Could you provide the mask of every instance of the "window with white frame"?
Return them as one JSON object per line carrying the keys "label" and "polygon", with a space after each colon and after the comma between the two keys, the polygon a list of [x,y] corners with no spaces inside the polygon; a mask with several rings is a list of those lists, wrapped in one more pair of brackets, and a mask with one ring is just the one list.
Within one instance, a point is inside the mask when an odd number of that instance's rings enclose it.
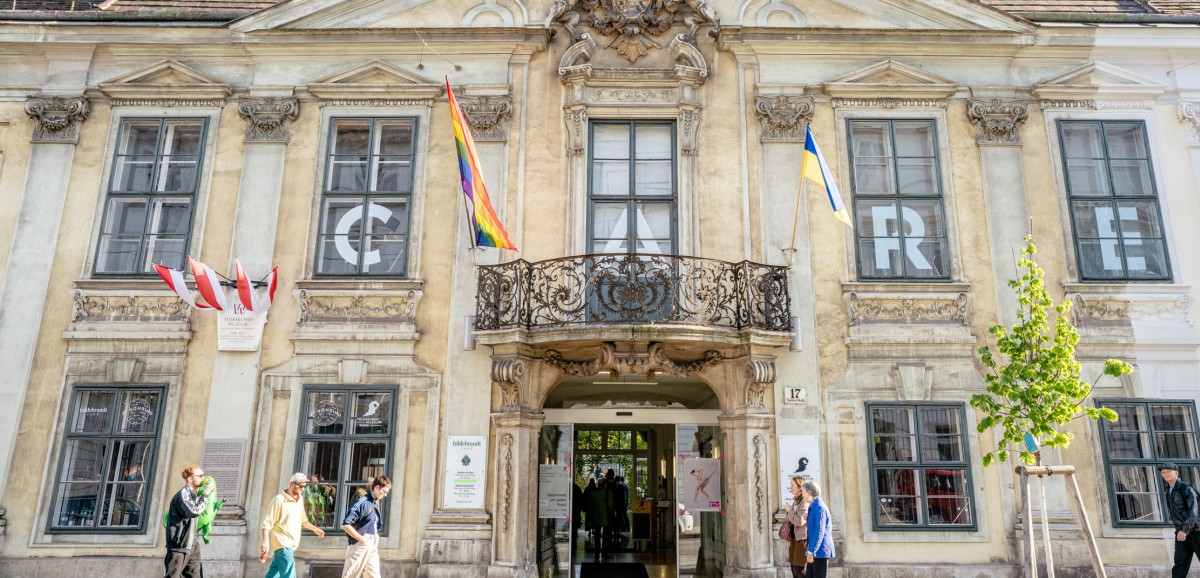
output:
{"label": "window with white frame", "polygon": [[96,275],[152,275],[155,263],[182,270],[188,250],[203,157],[207,118],[128,118],[121,121],[106,198],[94,270]]}
{"label": "window with white frame", "polygon": [[1141,121],[1060,120],[1058,124],[1066,177],[1066,185],[1081,281],[1169,281],[1171,275],[1145,127]]}
{"label": "window with white frame", "polygon": [[73,389],[55,486],[49,525],[50,532],[141,532],[152,514],[148,512],[157,447],[160,434],[164,388],[155,386],[78,386]]}
{"label": "window with white frame", "polygon": [[849,120],[849,144],[858,264],[859,277],[863,279],[896,280],[950,280],[949,253],[935,124],[934,120]]}
{"label": "window with white frame", "polygon": [[1107,474],[1111,507],[1116,525],[1167,525],[1170,519],[1165,513],[1165,493],[1158,467],[1162,462],[1171,461],[1179,466],[1181,480],[1190,484],[1200,483],[1200,454],[1198,450],[1195,403],[1190,401],[1100,400],[1097,405],[1112,409],[1118,413],[1118,421],[1099,420],[1104,461]]}
{"label": "window with white frame", "polygon": [[903,529],[973,529],[975,524],[964,409],[963,404],[868,404],[870,449],[871,487],[874,506],[874,527],[878,530]]}
{"label": "window with white frame", "polygon": [[330,139],[325,161],[325,175],[321,206],[321,223],[318,236],[315,268],[318,275],[387,276],[401,277],[406,274],[413,181],[414,146],[417,120],[412,118],[336,118],[331,121]]}

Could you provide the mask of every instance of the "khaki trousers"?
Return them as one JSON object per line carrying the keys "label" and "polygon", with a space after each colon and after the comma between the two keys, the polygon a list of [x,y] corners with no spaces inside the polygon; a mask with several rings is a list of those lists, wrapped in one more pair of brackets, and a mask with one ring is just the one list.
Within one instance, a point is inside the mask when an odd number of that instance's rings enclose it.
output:
{"label": "khaki trousers", "polygon": [[378,548],[378,536],[374,534],[364,534],[365,541],[347,547],[342,578],[381,578]]}

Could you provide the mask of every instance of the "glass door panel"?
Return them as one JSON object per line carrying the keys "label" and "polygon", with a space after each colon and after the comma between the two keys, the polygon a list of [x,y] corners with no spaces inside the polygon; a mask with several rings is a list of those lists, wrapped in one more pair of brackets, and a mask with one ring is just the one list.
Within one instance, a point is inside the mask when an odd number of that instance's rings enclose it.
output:
{"label": "glass door panel", "polygon": [[679,424],[677,428],[677,448],[676,467],[678,554],[678,575],[705,578],[722,578],[725,564],[726,552],[724,509],[725,499],[725,473],[721,460],[724,437],[718,425]]}

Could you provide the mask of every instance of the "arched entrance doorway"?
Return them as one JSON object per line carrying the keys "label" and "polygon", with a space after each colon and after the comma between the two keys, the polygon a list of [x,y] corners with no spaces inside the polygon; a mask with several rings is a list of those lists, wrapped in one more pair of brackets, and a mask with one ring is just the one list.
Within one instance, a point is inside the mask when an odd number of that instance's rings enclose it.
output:
{"label": "arched entrance doorway", "polygon": [[559,383],[543,402],[544,423],[539,440],[537,544],[539,576],[559,578],[673,576],[723,577],[726,558],[724,439],[719,422],[720,404],[716,393],[700,379],[651,374],[628,377],[600,376],[568,378]]}

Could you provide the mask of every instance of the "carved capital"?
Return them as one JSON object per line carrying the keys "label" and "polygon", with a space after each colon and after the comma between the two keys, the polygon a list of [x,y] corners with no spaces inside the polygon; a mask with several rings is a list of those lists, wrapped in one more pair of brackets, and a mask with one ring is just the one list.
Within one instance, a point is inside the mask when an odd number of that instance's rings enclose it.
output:
{"label": "carved capital", "polygon": [[471,128],[472,137],[477,141],[506,141],[507,139],[513,106],[513,99],[511,95],[497,95],[493,96],[464,96],[457,99],[461,109]]}
{"label": "carved capital", "polygon": [[83,96],[73,98],[51,97],[31,97],[26,101],[25,112],[36,122],[30,143],[78,144],[80,126],[90,116],[90,101]]}
{"label": "carved capital", "polygon": [[1178,105],[1178,116],[1179,120],[1187,125],[1189,130],[1190,144],[1195,145],[1200,145],[1200,106],[1195,103],[1186,101],[1180,101]]}
{"label": "carved capital", "polygon": [[286,143],[290,138],[290,123],[297,117],[299,110],[299,100],[294,98],[269,98],[245,99],[239,103],[238,112],[247,122],[245,142],[277,142]]}
{"label": "carved capital", "polygon": [[746,400],[747,407],[754,409],[765,410],[765,394],[772,387],[776,380],[776,366],[773,360],[752,360],[747,362],[742,371],[748,382]]}
{"label": "carved capital", "polygon": [[501,409],[510,409],[519,407],[520,401],[520,384],[525,372],[524,363],[518,359],[492,359],[491,378],[500,391],[501,395]]}
{"label": "carved capital", "polygon": [[1020,126],[1028,117],[1029,102],[1023,100],[979,99],[968,100],[967,112],[970,119],[977,127],[977,141],[979,145],[1020,145]]}
{"label": "carved capital", "polygon": [[765,142],[770,141],[803,141],[805,137],[804,128],[811,119],[815,108],[814,98],[810,97],[781,95],[772,97],[764,96],[755,96],[755,112],[759,119],[761,127],[760,139]]}

